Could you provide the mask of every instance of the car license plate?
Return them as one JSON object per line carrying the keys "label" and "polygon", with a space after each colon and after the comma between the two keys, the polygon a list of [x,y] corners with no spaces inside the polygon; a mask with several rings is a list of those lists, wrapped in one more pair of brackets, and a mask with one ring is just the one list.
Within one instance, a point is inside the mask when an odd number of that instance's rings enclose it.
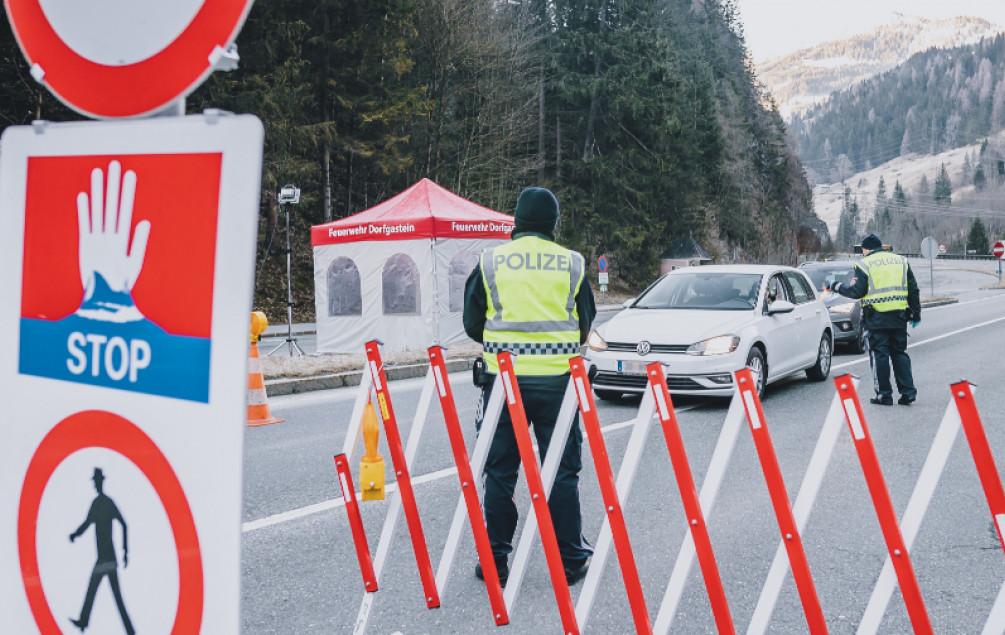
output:
{"label": "car license plate", "polygon": [[620,374],[633,375],[646,375],[646,363],[639,361],[618,361],[618,371]]}

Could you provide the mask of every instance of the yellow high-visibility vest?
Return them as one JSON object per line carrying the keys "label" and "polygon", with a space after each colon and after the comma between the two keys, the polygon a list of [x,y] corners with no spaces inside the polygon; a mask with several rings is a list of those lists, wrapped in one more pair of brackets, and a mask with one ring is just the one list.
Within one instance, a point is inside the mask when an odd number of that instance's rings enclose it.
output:
{"label": "yellow high-visibility vest", "polygon": [[580,337],[579,318],[575,300],[584,278],[584,259],[579,253],[566,249],[555,243],[529,234],[484,251],[481,256],[480,267],[488,301],[487,316],[483,334],[484,359],[490,372],[498,373],[497,352],[508,351],[514,354],[514,368],[517,375],[537,376],[562,375],[569,372],[569,359],[580,353]]}
{"label": "yellow high-visibility vest", "polygon": [[865,273],[868,278],[869,288],[867,293],[861,300],[863,307],[868,306],[879,312],[899,311],[908,309],[908,263],[905,258],[897,254],[882,251],[878,251],[870,254],[855,265]]}

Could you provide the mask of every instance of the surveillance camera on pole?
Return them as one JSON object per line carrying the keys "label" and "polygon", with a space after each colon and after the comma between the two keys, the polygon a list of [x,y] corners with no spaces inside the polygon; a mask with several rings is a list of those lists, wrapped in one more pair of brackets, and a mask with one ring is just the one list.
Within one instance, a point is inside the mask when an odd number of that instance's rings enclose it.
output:
{"label": "surveillance camera on pole", "polygon": [[300,199],[300,189],[292,184],[287,184],[281,188],[277,198],[280,205],[294,205],[299,203]]}
{"label": "surveillance camera on pole", "polygon": [[291,257],[292,252],[290,222],[290,206],[298,204],[300,200],[300,189],[291,183],[282,186],[277,196],[278,203],[285,213],[286,233],[286,258],[287,280],[287,323],[288,329],[287,338],[271,350],[267,355],[272,355],[287,344],[291,358],[295,353],[303,357],[305,353],[293,335],[292,326],[293,297],[292,292]]}

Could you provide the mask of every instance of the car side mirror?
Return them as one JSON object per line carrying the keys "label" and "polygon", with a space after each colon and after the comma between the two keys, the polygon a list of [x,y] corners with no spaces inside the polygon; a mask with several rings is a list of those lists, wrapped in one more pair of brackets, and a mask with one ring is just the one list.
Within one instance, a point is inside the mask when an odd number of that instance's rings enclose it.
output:
{"label": "car side mirror", "polygon": [[635,302],[637,298],[633,297],[626,300],[621,304],[622,308],[628,308]]}
{"label": "car side mirror", "polygon": [[795,305],[790,302],[783,300],[778,300],[769,305],[768,310],[768,315],[786,314],[795,311]]}

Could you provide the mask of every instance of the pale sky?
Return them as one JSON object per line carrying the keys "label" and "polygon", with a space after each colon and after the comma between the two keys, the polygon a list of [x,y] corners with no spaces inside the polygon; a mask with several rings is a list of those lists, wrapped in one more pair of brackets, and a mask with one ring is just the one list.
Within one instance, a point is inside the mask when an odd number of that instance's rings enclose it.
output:
{"label": "pale sky", "polygon": [[896,13],[929,18],[942,18],[958,16],[982,17],[1005,27],[1005,0],[737,0],[744,24],[747,45],[755,61],[762,61],[830,40],[838,39],[868,31],[881,24],[896,21]]}

